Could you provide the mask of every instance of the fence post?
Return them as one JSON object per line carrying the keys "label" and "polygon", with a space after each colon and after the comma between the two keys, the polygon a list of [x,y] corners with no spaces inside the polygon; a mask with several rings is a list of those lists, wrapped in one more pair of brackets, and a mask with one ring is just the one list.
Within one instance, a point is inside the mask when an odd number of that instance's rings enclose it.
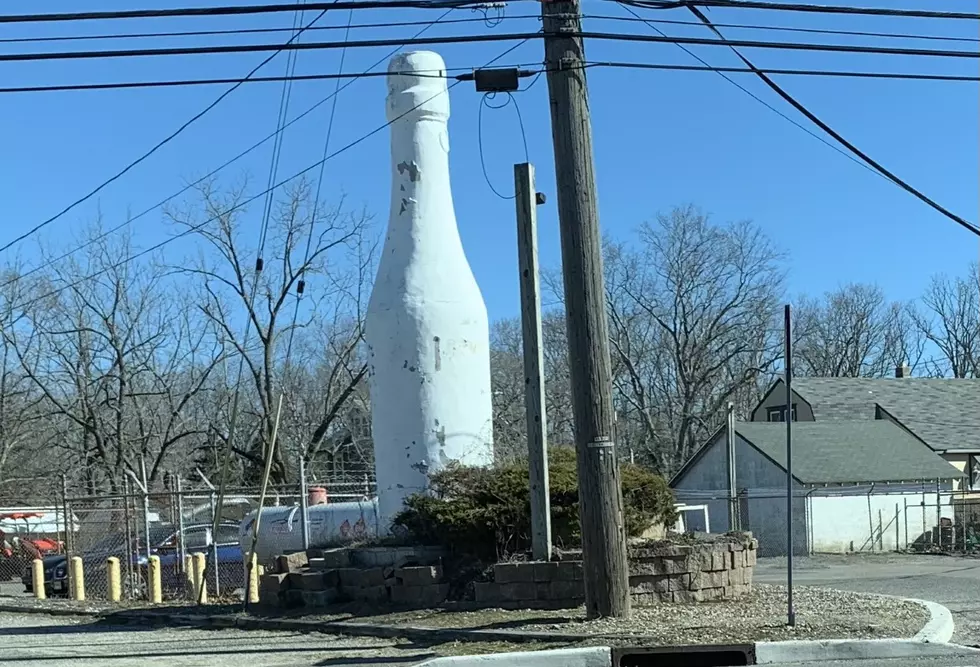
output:
{"label": "fence post", "polygon": [[131,554],[134,552],[133,545],[134,526],[132,522],[131,503],[132,499],[131,494],[131,487],[128,479],[123,479],[124,503],[125,537],[126,569],[126,574],[129,584],[126,598],[131,600],[135,598],[136,583],[134,574]]}
{"label": "fence post", "polygon": [[[220,595],[218,558],[217,535],[211,535],[211,553],[214,575],[214,587],[216,596]],[[212,526],[216,525],[220,527],[220,520],[217,516],[216,494],[212,489],[209,500],[212,520]]]}
{"label": "fence post", "polygon": [[303,549],[307,551],[310,547],[309,514],[305,468],[305,455],[300,451],[298,466],[300,482],[300,502],[302,526],[302,531]]}
{"label": "fence post", "polygon": [[[61,477],[62,481],[62,503],[65,515],[65,534],[64,551],[66,558],[71,558],[73,543],[73,523],[71,519],[71,511],[68,499],[68,486],[67,477],[64,473]],[[74,589],[74,582],[69,571],[68,584],[69,582],[69,595],[73,597]],[[43,570],[42,572],[42,583],[43,581]]]}
{"label": "fence post", "polygon": [[178,538],[178,555],[177,570],[178,574],[183,574],[186,566],[186,549],[184,537],[184,515],[183,500],[182,481],[181,476],[177,473],[175,483],[177,498],[177,516]]}

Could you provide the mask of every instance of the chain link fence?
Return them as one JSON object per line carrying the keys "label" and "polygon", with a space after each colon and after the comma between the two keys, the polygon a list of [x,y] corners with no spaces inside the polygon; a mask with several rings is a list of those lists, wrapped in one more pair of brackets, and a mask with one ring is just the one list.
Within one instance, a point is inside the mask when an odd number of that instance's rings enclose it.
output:
{"label": "chain link fence", "polygon": [[818,553],[844,553],[980,551],[980,496],[952,490],[948,484],[925,483],[921,484],[897,484],[806,487],[793,488],[792,513],[788,513],[787,489],[740,489],[733,498],[728,492],[716,490],[675,489],[680,517],[677,529],[692,532],[722,533],[731,529],[751,531],[759,543],[759,557],[785,557],[788,552],[788,533],[791,525],[794,556],[805,556]]}
{"label": "chain link fence", "polygon": [[[138,479],[128,480],[115,492],[91,494],[72,492],[61,479],[26,494],[5,494],[0,512],[0,595],[31,590],[31,563],[35,558],[52,556],[45,559],[45,587],[49,597],[72,595],[70,559],[76,556],[82,558],[86,599],[108,599],[107,558],[119,559],[123,600],[146,599],[149,556],[159,557],[164,599],[177,599],[187,596],[185,563],[189,554],[205,553],[209,599],[240,599],[245,585],[245,555],[253,546],[251,531],[257,519],[265,526],[255,547],[261,563],[269,564],[278,555],[304,549],[310,536],[315,539],[324,533],[323,515],[316,507],[344,503],[340,512],[351,516],[325,532],[346,537],[351,541],[373,537],[377,531],[373,500],[377,491],[372,477],[358,473],[340,481],[271,485],[263,497],[258,487],[227,488],[219,511],[218,491],[205,478],[194,482],[167,476],[162,489],[145,493]],[[214,530],[215,515],[220,517]]]}

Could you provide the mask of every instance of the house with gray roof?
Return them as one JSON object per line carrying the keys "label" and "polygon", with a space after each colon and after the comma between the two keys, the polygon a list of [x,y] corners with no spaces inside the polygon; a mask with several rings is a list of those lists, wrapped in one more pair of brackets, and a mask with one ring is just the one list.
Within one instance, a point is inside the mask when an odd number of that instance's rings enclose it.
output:
{"label": "house with gray roof", "polygon": [[[890,421],[901,428],[966,474],[963,483],[968,491],[980,491],[980,379],[926,378],[909,377],[907,366],[896,368],[895,378],[793,378],[792,412],[794,421],[811,422]],[[750,416],[751,422],[785,422],[785,384],[780,380],[774,383]],[[881,452],[882,462],[887,456],[887,449]]]}
{"label": "house with gray roof", "polygon": [[[903,378],[836,383],[836,378],[793,380],[792,477],[787,476],[784,384],[777,382],[752,413],[752,421],[735,424],[730,438],[728,427],[718,430],[669,482],[679,502],[695,507],[706,507],[711,531],[751,530],[760,541],[760,555],[786,555],[787,525],[792,524],[794,553],[902,550],[912,544],[939,539],[938,526],[953,522],[952,491],[966,481],[960,457],[973,457],[971,444],[976,435],[944,405],[930,421],[928,404],[942,396],[960,402],[979,384],[943,385],[941,381],[913,381],[896,389],[893,384],[913,379]],[[685,515],[689,529],[708,529],[698,524],[702,515],[692,512]],[[792,518],[788,519],[786,493],[789,484],[793,495]]]}

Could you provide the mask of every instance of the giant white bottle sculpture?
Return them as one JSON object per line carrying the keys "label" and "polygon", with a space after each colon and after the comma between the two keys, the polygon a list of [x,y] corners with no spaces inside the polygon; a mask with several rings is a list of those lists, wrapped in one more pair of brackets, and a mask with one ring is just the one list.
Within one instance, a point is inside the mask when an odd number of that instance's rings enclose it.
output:
{"label": "giant white bottle sculpture", "polygon": [[386,108],[391,130],[391,209],[384,246],[366,316],[372,428],[376,462],[380,527],[384,533],[406,496],[428,488],[428,475],[454,461],[470,465],[490,465],[493,460],[488,314],[482,296],[463,250],[456,223],[449,176],[448,141],[449,99],[444,61],[437,53],[423,51],[400,54],[389,61]]}

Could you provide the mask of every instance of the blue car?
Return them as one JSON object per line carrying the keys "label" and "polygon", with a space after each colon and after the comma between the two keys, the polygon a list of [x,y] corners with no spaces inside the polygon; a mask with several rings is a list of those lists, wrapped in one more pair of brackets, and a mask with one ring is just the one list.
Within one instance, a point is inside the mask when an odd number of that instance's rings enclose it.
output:
{"label": "blue car", "polygon": [[[146,541],[143,532],[136,537],[136,547],[127,555],[125,535],[114,534],[107,536],[81,554],[88,597],[100,597],[107,591],[106,574],[106,559],[112,556],[119,558],[122,571],[123,585],[127,592],[137,597],[145,594],[147,555],[142,545]],[[193,524],[184,527],[183,537],[185,553],[203,552],[211,559],[214,546],[217,550],[218,582],[223,593],[244,586],[243,556],[238,540],[238,523],[224,522],[219,525],[215,540],[211,539],[212,529],[211,524]],[[149,531],[152,554],[160,557],[163,588],[165,592],[178,595],[183,591],[184,579],[181,570],[178,533],[171,524],[152,524]],[[66,555],[55,555],[42,558],[46,593],[50,596],[67,595],[69,591]],[[32,573],[26,572],[22,580],[27,592],[33,592]],[[209,565],[209,587],[213,595],[214,585],[214,563]],[[131,566],[127,567],[127,558]]]}

